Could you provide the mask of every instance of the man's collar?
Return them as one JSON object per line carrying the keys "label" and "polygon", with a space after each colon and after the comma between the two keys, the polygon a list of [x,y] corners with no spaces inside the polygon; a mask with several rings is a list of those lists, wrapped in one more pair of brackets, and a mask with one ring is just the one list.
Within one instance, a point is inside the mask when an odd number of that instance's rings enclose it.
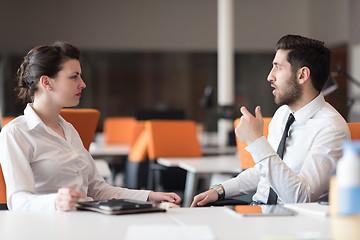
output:
{"label": "man's collar", "polygon": [[[324,97],[322,93],[318,93],[320,94],[314,99],[306,105],[294,113],[295,118],[297,122],[304,122],[306,121],[316,114],[324,105],[326,103]],[[290,108],[289,111],[291,111]]]}

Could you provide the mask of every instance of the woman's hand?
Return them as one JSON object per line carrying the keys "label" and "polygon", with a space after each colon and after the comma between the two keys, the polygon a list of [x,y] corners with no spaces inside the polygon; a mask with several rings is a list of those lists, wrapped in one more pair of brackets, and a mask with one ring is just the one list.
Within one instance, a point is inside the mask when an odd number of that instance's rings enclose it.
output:
{"label": "woman's hand", "polygon": [[55,200],[55,206],[57,211],[68,211],[72,210],[75,206],[77,202],[80,198],[84,198],[83,194],[81,192],[67,188],[60,188],[58,191],[57,196]]}
{"label": "woman's hand", "polygon": [[147,201],[158,203],[165,202],[169,202],[177,204],[181,202],[181,198],[175,193],[171,193],[155,192],[150,192],[148,197]]}

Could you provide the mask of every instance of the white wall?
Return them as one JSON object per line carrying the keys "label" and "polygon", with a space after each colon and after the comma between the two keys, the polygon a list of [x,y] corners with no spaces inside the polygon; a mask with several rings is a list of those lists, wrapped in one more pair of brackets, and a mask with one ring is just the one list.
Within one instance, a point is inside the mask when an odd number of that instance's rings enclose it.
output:
{"label": "white wall", "polygon": [[[43,0],[22,1],[21,5],[16,1],[8,0],[0,2],[0,48],[6,49],[13,48],[23,48],[28,49],[36,45],[52,43],[56,40],[68,41],[82,48],[99,49],[144,50],[190,50],[203,51],[210,50],[215,51],[217,47],[217,0],[75,0],[49,1]],[[270,0],[235,0],[234,8],[235,16],[235,49],[242,51],[272,51],[277,40],[282,36],[288,33],[319,36],[323,40],[340,41],[344,40],[344,8],[341,0]],[[318,9],[323,2],[328,2],[327,7],[331,12],[324,11],[320,12],[312,10],[315,5]],[[330,21],[331,26],[336,25],[335,31],[327,31],[322,24]],[[334,18],[334,13],[340,8],[340,14]]]}
{"label": "white wall", "polygon": [[360,1],[356,0],[349,0],[349,15],[348,13],[349,19],[349,25],[350,31],[349,29],[350,35],[350,42],[351,44],[355,44],[360,43],[360,31],[359,27],[360,21],[360,13],[359,15],[360,7]]}
{"label": "white wall", "polygon": [[340,44],[347,43],[349,39],[349,0],[316,0],[310,2],[309,8],[310,16],[308,24],[309,28],[309,34],[314,38],[325,41],[328,46]]}
{"label": "white wall", "polygon": [[[349,41],[350,45],[349,50],[349,58],[350,68],[348,71],[351,76],[358,81],[360,81],[360,28],[359,30],[360,17],[359,13],[360,7],[360,1],[356,0],[350,0],[349,3]],[[348,83],[349,97],[355,100],[350,112],[349,119],[350,122],[360,122],[360,88],[351,83]]]}
{"label": "white wall", "polygon": [[309,35],[309,28],[307,20],[309,16],[309,0],[303,0],[299,1],[295,0],[265,0],[261,1],[247,0],[235,0],[235,49],[242,51],[274,51],[274,47],[277,41],[283,36],[287,34],[292,34]]}
{"label": "white wall", "polygon": [[[349,114],[349,122],[360,122],[360,88],[352,83],[348,82],[348,95],[349,99],[353,99],[354,101]],[[360,44],[353,44],[350,48],[350,69],[349,73],[352,77],[360,82]]]}
{"label": "white wall", "polygon": [[105,49],[111,49],[160,50],[195,49],[211,49],[216,47],[216,6],[217,0],[105,0],[101,1],[95,0],[66,0],[58,1],[34,0],[32,1],[23,1],[20,6],[17,1],[8,1],[1,3],[0,12],[0,27],[1,31],[0,46],[7,47],[31,47],[38,44],[50,43],[56,40],[63,40],[68,41],[82,48]]}

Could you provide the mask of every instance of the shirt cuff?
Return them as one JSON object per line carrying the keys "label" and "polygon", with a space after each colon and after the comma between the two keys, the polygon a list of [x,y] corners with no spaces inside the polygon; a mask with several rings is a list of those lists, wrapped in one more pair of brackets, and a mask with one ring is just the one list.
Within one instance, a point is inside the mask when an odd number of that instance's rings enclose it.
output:
{"label": "shirt cuff", "polygon": [[230,179],[220,184],[223,186],[225,193],[225,198],[230,197],[232,197],[238,195],[241,190],[239,190],[240,186],[239,187],[238,183],[235,178]]}
{"label": "shirt cuff", "polygon": [[[34,210],[42,211],[42,209],[43,209],[48,212],[52,212],[56,211],[56,205],[55,200],[56,202],[57,193],[53,193],[51,194],[47,194],[43,196],[44,197],[38,200],[41,200],[36,203],[36,208],[39,208]],[[53,203],[51,204],[46,204],[48,203]]]}
{"label": "shirt cuff", "polygon": [[142,200],[146,202],[148,199],[149,195],[151,191],[149,190],[141,190],[144,191],[144,200]]}
{"label": "shirt cuff", "polygon": [[10,210],[15,211],[33,211],[52,212],[56,211],[55,201],[57,196],[57,193],[37,195],[28,193],[29,192],[19,192],[17,193],[12,195],[11,199],[8,203],[8,206]]}
{"label": "shirt cuff", "polygon": [[255,164],[260,162],[264,159],[271,155],[272,155],[276,154],[274,150],[267,140],[264,136],[263,136],[256,140],[245,148],[251,155],[252,156],[255,163]]}

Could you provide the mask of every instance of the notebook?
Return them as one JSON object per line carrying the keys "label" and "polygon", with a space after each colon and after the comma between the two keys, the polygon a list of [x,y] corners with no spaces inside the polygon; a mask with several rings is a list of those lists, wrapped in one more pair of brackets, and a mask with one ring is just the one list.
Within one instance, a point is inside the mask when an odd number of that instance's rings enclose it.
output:
{"label": "notebook", "polygon": [[141,213],[158,212],[163,212],[167,211],[163,208],[159,207],[159,205],[154,203],[122,199],[115,199],[111,200],[98,201],[78,202],[76,208],[79,210],[85,210],[98,212],[106,214],[114,215],[127,214]]}

